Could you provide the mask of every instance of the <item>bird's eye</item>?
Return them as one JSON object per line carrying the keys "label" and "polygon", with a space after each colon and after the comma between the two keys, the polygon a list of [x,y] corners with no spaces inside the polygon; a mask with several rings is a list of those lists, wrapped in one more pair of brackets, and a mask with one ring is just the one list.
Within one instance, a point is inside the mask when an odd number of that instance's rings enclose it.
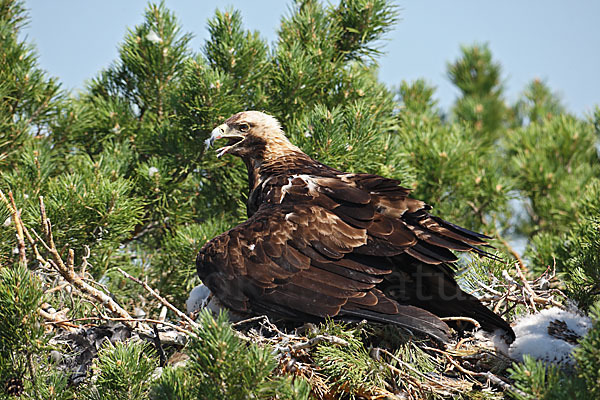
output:
{"label": "bird's eye", "polygon": [[249,128],[249,125],[244,123],[243,123],[239,125],[239,130],[242,132],[247,132]]}

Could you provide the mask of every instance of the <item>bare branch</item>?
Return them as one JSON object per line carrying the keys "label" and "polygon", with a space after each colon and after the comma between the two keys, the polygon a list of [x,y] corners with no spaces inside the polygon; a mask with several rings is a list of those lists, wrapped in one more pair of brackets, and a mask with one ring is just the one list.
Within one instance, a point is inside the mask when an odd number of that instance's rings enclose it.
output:
{"label": "bare branch", "polygon": [[57,313],[50,313],[40,308],[38,311],[41,317],[47,320],[46,324],[55,324],[66,330],[71,332],[76,330],[80,328],[80,326],[73,324],[72,321],[62,319]]}
{"label": "bare branch", "polygon": [[20,216],[20,212],[16,206],[12,192],[12,191],[8,193],[10,200],[10,202],[6,197],[0,189],[0,198],[5,204],[11,213],[12,218],[14,222],[16,229],[17,244],[19,255],[20,261],[25,265],[27,265],[26,248],[24,238],[24,234],[23,230]]}
{"label": "bare branch", "polygon": [[519,395],[527,399],[528,395],[519,389],[498,377],[490,371],[484,372],[477,372],[471,371],[463,367],[451,357],[447,354],[443,353],[447,360],[461,372],[470,376],[484,378],[491,382],[491,383],[500,387],[504,390],[519,394]]}
{"label": "bare branch", "polygon": [[52,257],[52,264],[64,279],[81,292],[104,305],[110,312],[126,320],[132,319],[129,313],[113,300],[112,297],[97,289],[85,282],[83,278],[76,274],[74,270],[74,252],[70,248],[68,252],[67,262],[66,265],[56,247],[53,237],[51,224],[46,215],[45,207],[42,196],[39,197],[40,205],[40,210],[42,217],[42,222],[46,236],[46,243],[38,237]]}
{"label": "bare branch", "polygon": [[465,321],[470,323],[473,324],[476,328],[480,328],[481,326],[479,322],[472,318],[459,316],[457,317],[445,317],[439,318],[443,321]]}
{"label": "bare branch", "polygon": [[[461,392],[461,390],[457,388],[451,386],[446,383],[433,378],[423,373],[408,363],[402,360],[387,350],[382,348],[377,348],[376,351],[384,354],[388,356],[394,360],[404,368],[409,370],[417,375],[423,379],[436,385],[442,388],[448,389],[448,390],[456,392]],[[393,367],[392,365],[388,367]]]}
{"label": "bare branch", "polygon": [[184,313],[174,306],[160,295],[146,283],[136,278],[119,268],[117,269],[122,275],[140,285],[154,297],[158,300],[165,306],[176,314],[180,318],[185,321],[194,327],[198,325],[189,317]]}
{"label": "bare branch", "polygon": [[288,346],[276,348],[275,354],[277,354],[293,352],[304,349],[311,348],[323,342],[329,342],[327,343],[337,344],[341,346],[348,346],[348,342],[345,340],[335,336],[329,335],[318,335],[313,338],[309,340]]}
{"label": "bare branch", "polygon": [[[514,257],[518,261],[515,265],[516,270],[520,280],[521,280],[524,290],[528,292],[532,300],[535,295],[535,293],[531,287],[524,273],[527,269],[523,261],[520,256],[509,244],[506,240],[501,239],[503,244]],[[531,307],[535,313],[537,311],[535,301],[531,300],[530,303]]]}
{"label": "bare branch", "polygon": [[[163,321],[152,319],[120,318],[122,317],[111,317],[104,315],[99,316],[85,317],[68,319],[60,320],[52,320],[45,323],[48,324],[59,324],[75,322],[86,321],[100,321],[104,320],[117,322],[138,323],[157,324],[161,324],[172,328],[173,329],[190,336],[194,336],[193,332],[190,331],[171,323]],[[143,333],[149,333],[145,331],[141,330]],[[137,328],[133,327],[131,328],[135,330]],[[128,323],[127,325],[131,327]]]}

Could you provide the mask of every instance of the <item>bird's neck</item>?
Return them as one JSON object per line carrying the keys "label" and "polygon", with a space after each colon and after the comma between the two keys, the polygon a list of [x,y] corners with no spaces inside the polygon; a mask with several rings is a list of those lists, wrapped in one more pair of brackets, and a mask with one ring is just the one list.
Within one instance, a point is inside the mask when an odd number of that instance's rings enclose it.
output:
{"label": "bird's neck", "polygon": [[255,190],[263,182],[270,177],[278,175],[293,173],[302,173],[295,170],[301,169],[306,165],[310,164],[314,161],[297,147],[290,144],[290,147],[286,149],[279,149],[275,151],[265,151],[260,158],[248,158],[244,159],[247,168],[248,174],[249,187],[250,191]]}
{"label": "bird's neck", "polygon": [[268,194],[270,188],[279,184],[283,184],[288,182],[288,177],[295,174],[311,174],[308,170],[309,166],[314,164],[314,160],[298,149],[299,150],[277,155],[277,157],[271,157],[258,160],[256,159],[244,159],[247,168],[249,188],[247,208],[249,217],[256,211],[261,203]]}
{"label": "bird's neck", "polygon": [[248,181],[250,192],[252,192],[260,183],[260,173],[261,161],[254,159],[243,159],[247,169],[248,175]]}
{"label": "bird's neck", "polygon": [[315,162],[307,155],[298,149],[297,151],[292,151],[280,154],[276,157],[269,158],[263,161],[259,171],[260,176],[263,180],[271,176],[280,175],[287,175],[291,174],[304,173],[304,167]]}

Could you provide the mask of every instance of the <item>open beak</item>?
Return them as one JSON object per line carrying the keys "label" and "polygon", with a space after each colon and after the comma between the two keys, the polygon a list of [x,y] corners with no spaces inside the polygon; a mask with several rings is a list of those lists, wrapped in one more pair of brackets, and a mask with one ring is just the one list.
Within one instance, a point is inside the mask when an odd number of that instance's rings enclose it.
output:
{"label": "open beak", "polygon": [[219,158],[226,154],[244,139],[244,136],[238,132],[232,129],[226,124],[222,124],[214,129],[211,133],[211,136],[205,141],[206,149],[209,149],[215,141],[224,138],[229,140],[228,145],[217,149],[217,157]]}

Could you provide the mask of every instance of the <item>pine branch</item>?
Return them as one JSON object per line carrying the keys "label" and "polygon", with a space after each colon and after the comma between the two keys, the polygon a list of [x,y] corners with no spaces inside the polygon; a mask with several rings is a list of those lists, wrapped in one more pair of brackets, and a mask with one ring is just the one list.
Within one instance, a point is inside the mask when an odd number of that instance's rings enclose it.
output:
{"label": "pine branch", "polygon": [[[381,358],[380,353],[387,355],[404,368],[405,368],[412,372],[424,380],[433,384],[436,389],[441,390],[448,390],[451,392],[458,393],[462,392],[465,388],[457,388],[450,385],[446,382],[432,378],[431,376],[426,375],[411,365],[402,360],[387,350],[382,348],[374,348],[371,353],[376,360]],[[411,377],[410,375],[386,363],[386,366],[395,372],[400,373],[402,377],[406,379]]]}
{"label": "pine branch", "polygon": [[182,312],[161,296],[145,282],[142,281],[136,278],[124,271],[120,268],[116,268],[122,275],[140,285],[154,297],[158,300],[165,306],[176,314],[180,318],[188,323],[190,326],[195,327],[197,326],[196,322],[189,318],[186,314]]}
{"label": "pine branch", "polygon": [[19,253],[21,262],[25,265],[27,265],[26,249],[25,244],[24,237],[24,233],[21,221],[20,215],[20,211],[16,206],[12,192],[13,191],[9,192],[10,203],[2,191],[0,189],[0,198],[5,204],[10,211],[15,225]]}
{"label": "pine branch", "polygon": [[74,268],[74,250],[68,249],[67,262],[63,260],[55,244],[52,231],[52,227],[49,217],[47,219],[43,196],[39,196],[40,212],[44,233],[46,237],[45,241],[33,230],[34,233],[38,240],[51,255],[52,259],[48,260],[43,257],[37,249],[37,242],[27,233],[27,229],[24,224],[17,209],[13,204],[9,203],[4,193],[0,189],[0,199],[7,205],[13,216],[18,235],[21,241],[21,259],[26,261],[24,238],[26,236],[36,255],[36,259],[43,264],[51,264],[59,274],[70,284],[77,289],[83,294],[90,297],[104,305],[110,311],[114,314],[126,320],[132,319],[129,313],[113,300],[110,296],[88,284],[82,277],[75,273]]}
{"label": "pine branch", "polygon": [[55,324],[68,331],[73,332],[81,328],[80,326],[71,323],[73,320],[66,320],[63,318],[59,318],[58,313],[50,313],[41,308],[38,310],[41,317],[45,319],[47,324]]}
{"label": "pine branch", "polygon": [[524,271],[526,267],[523,261],[519,255],[509,244],[506,240],[502,239],[501,240],[503,244],[516,259],[515,267],[517,274],[521,281],[523,285],[524,290],[529,294],[530,304],[534,312],[537,312],[534,299],[536,295],[525,276]]}
{"label": "pine branch", "polygon": [[187,336],[194,336],[193,332],[172,323],[163,320],[140,318],[111,317],[100,313],[101,315],[97,316],[83,317],[58,320],[52,319],[46,322],[46,324],[51,325],[61,324],[84,321],[100,321],[125,322],[130,328],[141,332],[145,334],[149,334],[153,331],[146,329],[140,329],[138,325],[142,323],[161,325],[167,326]]}
{"label": "pine branch", "polygon": [[[522,396],[526,396],[526,394],[514,386],[502,379],[496,375],[489,371],[483,372],[477,372],[471,371],[463,367],[457,362],[449,355],[447,353],[443,353],[447,360],[461,372],[470,376],[476,377],[483,378],[502,388],[503,390],[516,393]],[[435,348],[430,350],[436,350]]]}
{"label": "pine branch", "polygon": [[479,322],[472,318],[459,316],[460,317],[445,317],[439,318],[443,321],[464,321],[468,322],[473,325],[477,329],[481,327],[481,325]]}
{"label": "pine branch", "polygon": [[310,348],[314,347],[323,342],[334,344],[342,346],[348,346],[348,342],[341,338],[335,336],[329,335],[318,335],[309,340],[288,346],[282,347],[277,347],[276,352],[277,354],[286,353],[291,353],[296,351]]}

